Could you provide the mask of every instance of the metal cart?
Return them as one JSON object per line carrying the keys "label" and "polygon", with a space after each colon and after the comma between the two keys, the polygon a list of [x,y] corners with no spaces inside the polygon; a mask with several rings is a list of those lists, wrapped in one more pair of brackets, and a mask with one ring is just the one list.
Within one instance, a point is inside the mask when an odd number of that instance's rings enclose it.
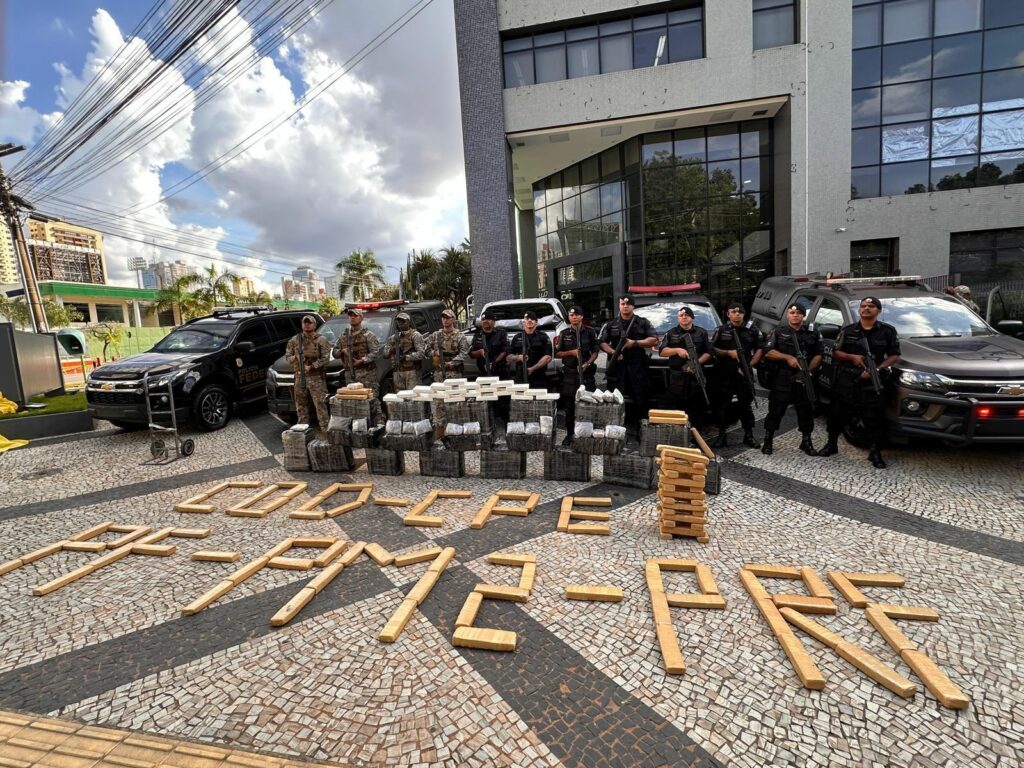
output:
{"label": "metal cart", "polygon": [[[147,419],[151,441],[150,446],[151,460],[143,463],[153,465],[168,464],[193,454],[195,447],[193,438],[179,438],[173,383],[168,374],[154,374],[146,373],[143,378],[143,386],[147,412]],[[166,383],[156,383],[161,376],[166,377]],[[158,420],[166,422],[161,424]]]}

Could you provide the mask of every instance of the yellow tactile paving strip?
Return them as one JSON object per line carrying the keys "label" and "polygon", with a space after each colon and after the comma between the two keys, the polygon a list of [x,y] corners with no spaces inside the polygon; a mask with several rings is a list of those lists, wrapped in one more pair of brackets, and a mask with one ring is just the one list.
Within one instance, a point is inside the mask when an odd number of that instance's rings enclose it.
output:
{"label": "yellow tactile paving strip", "polygon": [[90,726],[51,718],[32,716],[0,710],[0,767],[5,768],[186,768],[339,768],[328,764],[303,762],[213,746],[157,737],[120,730]]}

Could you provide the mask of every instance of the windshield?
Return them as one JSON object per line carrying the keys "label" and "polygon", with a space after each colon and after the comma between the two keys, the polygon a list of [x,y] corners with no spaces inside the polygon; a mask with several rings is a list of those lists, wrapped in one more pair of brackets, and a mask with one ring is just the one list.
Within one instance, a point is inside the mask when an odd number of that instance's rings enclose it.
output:
{"label": "windshield", "polygon": [[236,326],[227,324],[205,324],[182,327],[172,331],[155,345],[151,351],[156,352],[204,352],[217,350],[224,347]]}
{"label": "windshield", "polygon": [[[882,298],[883,307],[879,319],[894,326],[901,337],[910,338],[953,336],[985,336],[995,333],[984,321],[958,301],[933,296]],[[849,302],[853,318],[859,317],[859,300]]]}
{"label": "windshield", "polygon": [[[333,345],[349,326],[348,315],[333,317],[318,328],[318,332],[322,335]],[[373,333],[381,343],[385,341],[391,326],[392,315],[378,315],[363,318],[363,327]]]}
{"label": "windshield", "polygon": [[488,311],[494,316],[497,326],[508,330],[514,330],[521,329],[521,322],[524,315],[527,311],[533,311],[541,324],[545,324],[545,319],[553,316],[558,319],[557,313],[552,305],[544,302],[517,302],[517,303],[489,306]]}
{"label": "windshield", "polygon": [[635,309],[635,313],[649,320],[654,327],[657,334],[661,336],[678,325],[678,312],[683,306],[687,306],[693,311],[695,324],[711,334],[720,324],[716,314],[711,306],[692,303],[661,303]]}

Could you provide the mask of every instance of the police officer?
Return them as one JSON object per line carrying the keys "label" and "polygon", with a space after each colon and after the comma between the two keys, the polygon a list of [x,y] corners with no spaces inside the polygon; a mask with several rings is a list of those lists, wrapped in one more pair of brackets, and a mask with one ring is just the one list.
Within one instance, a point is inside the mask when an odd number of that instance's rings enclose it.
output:
{"label": "police officer", "polygon": [[[606,372],[606,389],[620,389],[629,400],[626,410],[626,425],[638,433],[642,411],[648,406],[649,390],[649,363],[647,350],[657,345],[658,339],[652,324],[648,319],[635,314],[635,302],[631,296],[625,294],[618,302],[619,316],[603,325],[599,338],[600,347],[609,357]],[[623,340],[621,350],[616,358],[615,351]]]}
{"label": "police officer", "polygon": [[317,318],[312,315],[304,315],[301,322],[302,332],[289,340],[285,355],[293,370],[295,377],[293,395],[299,423],[309,424],[309,413],[307,403],[307,395],[312,401],[316,410],[320,436],[324,438],[329,420],[329,414],[326,402],[327,395],[326,384],[326,367],[330,358],[331,346],[328,340],[316,331]]}
{"label": "police officer", "polygon": [[[877,320],[883,306],[877,297],[867,296],[861,302],[859,308],[859,321],[842,328],[833,348],[832,355],[837,364],[832,403],[827,423],[828,439],[819,456],[830,456],[838,453],[838,437],[851,416],[860,416],[869,445],[868,458],[875,468],[883,469],[887,466],[880,452],[880,445],[884,437],[884,413],[887,390],[885,384],[892,367],[898,360],[901,353],[897,330],[893,326]],[[875,361],[883,386],[881,393],[876,393],[865,360],[870,349],[870,358]]]}
{"label": "police officer", "polygon": [[470,342],[455,326],[455,313],[449,309],[445,309],[441,314],[442,328],[429,335],[426,343],[433,360],[433,378],[435,382],[443,381],[447,378],[463,376],[465,362],[468,357],[470,348]]}
{"label": "police officer", "polygon": [[394,385],[395,391],[408,390],[422,383],[421,367],[426,348],[425,342],[421,334],[411,327],[411,318],[406,312],[399,312],[396,316],[397,333],[390,337],[384,346],[384,354],[392,359]]}
{"label": "police officer", "polygon": [[562,445],[571,445],[575,422],[575,398],[576,392],[581,384],[590,392],[596,389],[595,363],[599,352],[597,333],[591,327],[583,325],[584,312],[580,306],[574,305],[569,310],[570,327],[563,330],[555,339],[555,356],[563,361],[563,377],[560,392],[562,406],[565,410],[565,425],[567,433]]}
{"label": "police officer", "polygon": [[803,327],[806,311],[800,304],[793,304],[786,309],[787,322],[779,326],[769,337],[764,345],[766,360],[773,361],[772,372],[772,382],[769,397],[769,411],[765,421],[765,435],[761,452],[766,455],[773,454],[773,436],[779,427],[783,416],[789,405],[795,406],[802,439],[799,449],[810,456],[818,455],[813,446],[812,437],[814,426],[814,403],[807,397],[807,390],[797,355],[801,350],[811,372],[820,366],[822,358],[822,347],[820,334],[811,327]]}
{"label": "police officer", "polygon": [[334,357],[343,361],[347,383],[359,382],[376,396],[378,381],[376,360],[380,350],[380,343],[375,334],[363,326],[363,313],[361,309],[351,307],[346,310],[349,320],[349,325],[338,339],[333,350]]}
{"label": "police officer", "polygon": [[495,315],[488,310],[481,315],[480,326],[475,333],[471,342],[469,356],[476,360],[479,375],[507,378],[507,369],[506,358],[509,351],[506,331],[495,328]]}
{"label": "police officer", "polygon": [[668,394],[670,402],[680,405],[690,418],[691,423],[702,423],[707,414],[707,400],[698,380],[689,363],[690,357],[685,338],[689,336],[692,340],[698,364],[702,366],[712,359],[712,349],[709,338],[705,330],[694,324],[694,313],[690,307],[684,306],[678,312],[678,325],[667,332],[659,345],[659,356],[669,358],[669,371]]}
{"label": "police officer", "polygon": [[745,311],[742,304],[734,302],[727,307],[727,321],[714,332],[711,342],[716,361],[718,403],[717,418],[719,433],[713,447],[726,447],[728,443],[727,430],[732,399],[735,395],[739,405],[740,421],[744,431],[743,444],[753,448],[761,447],[753,436],[754,416],[752,407],[754,396],[751,386],[752,382],[748,382],[739,363],[740,348],[753,375],[753,368],[758,365],[763,355],[761,334],[752,321],[744,322]]}
{"label": "police officer", "polygon": [[[515,336],[511,343],[511,353],[506,357],[509,363],[525,367],[527,380],[531,388],[547,389],[546,367],[552,359],[552,343],[546,333],[537,330],[538,317],[534,311],[527,311],[523,318],[523,332]],[[517,381],[521,375],[521,369],[517,369],[516,377]]]}

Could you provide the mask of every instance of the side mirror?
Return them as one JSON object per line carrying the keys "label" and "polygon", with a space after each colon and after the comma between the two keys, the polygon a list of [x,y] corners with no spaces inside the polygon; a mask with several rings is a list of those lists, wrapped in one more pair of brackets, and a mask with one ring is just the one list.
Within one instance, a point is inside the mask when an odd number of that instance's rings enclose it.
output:
{"label": "side mirror", "polygon": [[236,343],[235,350],[240,353],[248,353],[253,352],[256,348],[255,344],[250,341],[243,341]]}
{"label": "side mirror", "polygon": [[996,329],[1000,332],[1007,335],[1017,337],[1024,333],[1024,321],[1018,320],[1002,320],[995,325]]}
{"label": "side mirror", "polygon": [[834,341],[838,336],[841,328],[837,325],[831,324],[822,324],[818,329],[822,337]]}

